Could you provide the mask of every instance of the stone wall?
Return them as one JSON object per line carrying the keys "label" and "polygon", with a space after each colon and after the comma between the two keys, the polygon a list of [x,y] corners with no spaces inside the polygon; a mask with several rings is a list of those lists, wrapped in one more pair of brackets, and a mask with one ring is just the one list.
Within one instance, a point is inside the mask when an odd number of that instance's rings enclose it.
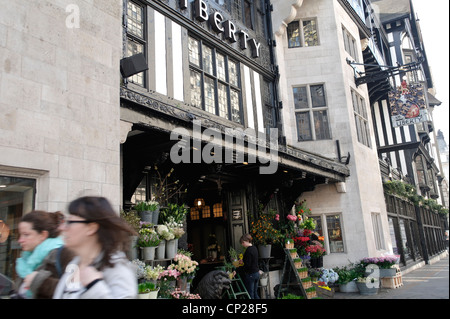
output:
{"label": "stone wall", "polygon": [[122,55],[122,0],[99,0],[94,2],[86,0],[62,0],[56,1],[44,0],[14,1],[0,0],[0,172],[11,175],[37,178],[36,208],[48,210],[64,210],[70,201],[81,195],[92,194],[105,196],[118,208],[120,201],[120,157],[119,62]]}

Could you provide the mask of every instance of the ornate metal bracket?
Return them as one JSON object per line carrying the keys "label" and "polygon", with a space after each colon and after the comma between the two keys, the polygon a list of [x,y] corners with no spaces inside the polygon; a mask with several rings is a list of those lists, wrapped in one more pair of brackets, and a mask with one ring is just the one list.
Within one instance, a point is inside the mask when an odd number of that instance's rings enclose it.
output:
{"label": "ornate metal bracket", "polygon": [[[425,59],[421,55],[418,60],[418,61],[406,64],[405,65],[389,66],[374,64],[369,64],[359,63],[346,59],[347,63],[353,68],[354,72],[356,86],[381,80],[398,75],[402,73],[414,71],[420,68]],[[357,70],[356,65],[367,67],[377,67],[382,69],[378,71],[364,72]]]}

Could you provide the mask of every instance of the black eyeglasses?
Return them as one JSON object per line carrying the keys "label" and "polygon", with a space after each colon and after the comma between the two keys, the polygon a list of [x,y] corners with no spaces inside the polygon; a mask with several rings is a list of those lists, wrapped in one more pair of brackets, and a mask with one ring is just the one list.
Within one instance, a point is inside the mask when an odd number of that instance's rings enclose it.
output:
{"label": "black eyeglasses", "polygon": [[63,223],[65,223],[65,225],[70,225],[76,223],[83,223],[87,224],[88,223],[92,223],[92,221],[84,220],[67,220]]}

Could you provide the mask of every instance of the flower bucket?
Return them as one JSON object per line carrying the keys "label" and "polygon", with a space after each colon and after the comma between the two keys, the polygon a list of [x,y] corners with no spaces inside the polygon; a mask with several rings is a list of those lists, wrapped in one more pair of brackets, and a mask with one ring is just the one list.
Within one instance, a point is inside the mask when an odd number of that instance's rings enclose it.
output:
{"label": "flower bucket", "polygon": [[159,287],[157,290],[153,291],[150,292],[149,295],[148,299],[157,299],[158,294],[159,290]]}
{"label": "flower bucket", "polygon": [[131,237],[130,244],[130,248],[128,252],[129,258],[130,260],[139,259],[139,251],[137,245],[138,236],[129,236]]}
{"label": "flower bucket", "polygon": [[396,272],[397,270],[396,268],[392,268],[384,269],[380,268],[382,269],[379,269],[380,278],[388,277],[392,277],[396,276]]}
{"label": "flower bucket", "polygon": [[148,260],[150,261],[155,259],[155,251],[157,247],[141,247],[141,253],[142,257],[144,260]]}
{"label": "flower bucket", "polygon": [[265,277],[261,277],[259,282],[261,287],[266,287],[268,284],[268,278],[266,275]]}
{"label": "flower bucket", "polygon": [[150,295],[150,293],[142,293],[138,294],[138,299],[149,299]]}
{"label": "flower bucket", "polygon": [[350,293],[359,292],[359,290],[357,286],[355,281],[354,280],[344,284],[340,284],[339,287],[340,292],[346,293]]}
{"label": "flower bucket", "polygon": [[139,215],[140,217],[142,222],[148,222],[153,223],[153,211],[139,211]]}
{"label": "flower bucket", "polygon": [[176,256],[177,250],[177,240],[175,239],[170,240],[166,241],[165,250],[165,254],[167,259],[172,259]]}
{"label": "flower bucket", "polygon": [[159,245],[156,250],[156,259],[161,260],[161,259],[165,259],[166,241],[162,239]]}
{"label": "flower bucket", "polygon": [[319,257],[311,257],[310,262],[311,268],[322,268],[323,266],[323,256]]}
{"label": "flower bucket", "polygon": [[373,295],[377,294],[379,289],[377,283],[371,283],[371,284],[363,282],[356,282],[356,284],[358,288],[361,295]]}
{"label": "flower bucket", "polygon": [[176,280],[176,288],[180,290],[181,291],[187,291],[187,278],[185,277],[178,277]]}
{"label": "flower bucket", "polygon": [[267,259],[270,258],[271,254],[271,245],[259,245],[258,247],[259,257],[265,259],[263,258]]}
{"label": "flower bucket", "polygon": [[153,210],[152,219],[152,224],[157,225],[158,225],[160,211],[159,206],[154,212]]}

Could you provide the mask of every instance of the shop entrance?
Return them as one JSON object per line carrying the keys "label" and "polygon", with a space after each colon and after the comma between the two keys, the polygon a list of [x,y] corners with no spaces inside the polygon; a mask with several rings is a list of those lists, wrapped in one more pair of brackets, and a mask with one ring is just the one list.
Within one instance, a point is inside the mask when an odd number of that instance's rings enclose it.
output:
{"label": "shop entrance", "polygon": [[207,180],[200,182],[196,189],[190,192],[189,200],[190,212],[187,218],[187,239],[190,250],[194,253],[194,258],[198,260],[202,263],[222,263],[227,256],[228,251],[230,247],[237,248],[240,246],[239,239],[248,229],[248,225],[246,215],[246,204],[245,191],[242,189],[236,189],[229,187],[222,189],[220,179],[215,181]]}

